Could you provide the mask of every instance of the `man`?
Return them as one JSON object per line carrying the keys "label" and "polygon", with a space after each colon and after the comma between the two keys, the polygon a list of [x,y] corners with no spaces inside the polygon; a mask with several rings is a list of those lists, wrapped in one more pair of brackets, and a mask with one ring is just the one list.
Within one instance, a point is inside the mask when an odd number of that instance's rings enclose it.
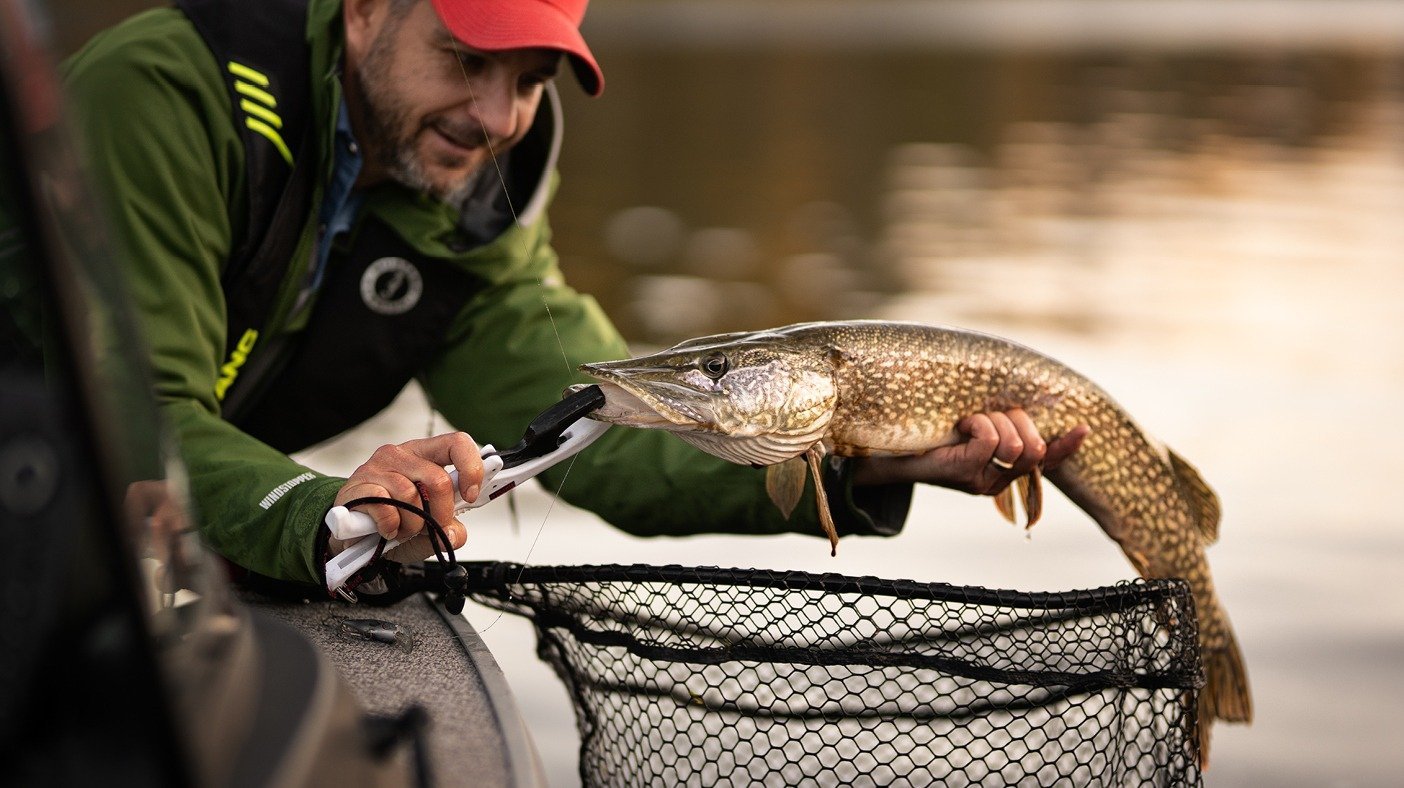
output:
{"label": "man", "polygon": [[[240,51],[228,51],[221,32],[288,0],[232,11],[234,0],[193,0],[176,9],[150,10],[99,36],[66,64],[66,75],[92,171],[110,203],[111,228],[151,347],[158,398],[182,441],[196,507],[210,546],[247,570],[292,581],[318,583],[324,559],[340,547],[320,523],[329,506],[376,495],[418,505],[422,493],[455,548],[465,544],[467,530],[452,516],[454,491],[443,465],[457,466],[462,497],[475,500],[483,475],[476,439],[508,446],[534,414],[558,399],[578,363],[627,356],[626,346],[592,300],[563,285],[545,217],[561,135],[552,82],[563,60],[589,94],[603,89],[603,75],[578,31],[586,0],[344,0],[311,0],[293,44],[306,46],[295,80],[249,66]],[[568,476],[557,467],[542,480],[568,500],[635,534],[820,532],[811,502],[787,522],[765,496],[762,472],[705,456],[663,433],[614,429],[578,458]],[[830,469],[830,497],[841,533],[891,534],[900,530],[916,480],[992,495],[1040,462],[1055,463],[1076,449],[1086,431],[1079,430],[1045,446],[1026,413],[981,414],[964,421],[965,442],[915,458],[850,461]],[[384,407],[412,376],[458,432],[381,447],[347,479],[328,477],[294,463],[287,455],[348,428]],[[415,561],[430,552],[420,519],[389,505],[368,505],[382,536],[409,540],[392,558]],[[261,157],[292,170],[284,180],[269,177]],[[289,132],[300,109],[307,116],[306,133]],[[275,24],[261,36],[288,35],[288,24]],[[297,48],[276,43],[273,59]]]}

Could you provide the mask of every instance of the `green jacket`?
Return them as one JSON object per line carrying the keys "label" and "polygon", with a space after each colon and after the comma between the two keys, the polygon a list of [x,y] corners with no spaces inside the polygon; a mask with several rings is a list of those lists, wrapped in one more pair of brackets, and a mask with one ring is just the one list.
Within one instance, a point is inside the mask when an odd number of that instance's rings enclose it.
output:
{"label": "green jacket", "polygon": [[[110,228],[150,347],[159,404],[181,440],[195,504],[207,543],[235,563],[264,575],[310,582],[318,578],[316,539],[322,518],[344,480],[316,473],[223,421],[215,391],[225,346],[227,319],[219,275],[235,240],[242,237],[248,209],[245,161],[220,68],[187,19],[172,8],[145,12],[100,35],[65,64],[64,73],[92,176],[110,204]],[[594,300],[564,285],[545,217],[510,228],[488,244],[458,252],[458,218],[449,208],[392,184],[368,192],[361,214],[375,213],[422,253],[468,269],[485,284],[458,314],[437,357],[417,377],[437,411],[480,443],[512,445],[530,419],[559,398],[566,384],[586,380],[573,368],[580,363],[628,356],[627,347]],[[705,456],[665,433],[614,428],[576,459],[561,496],[635,535],[798,532],[821,535],[810,490],[789,522],[768,502],[761,472]],[[342,32],[339,0],[311,0],[306,33],[311,46],[312,101],[323,173],[331,170],[330,146],[342,93],[336,69],[341,57]],[[863,491],[860,507],[848,485],[839,483],[834,505],[841,531],[894,534],[904,517],[911,487]],[[264,336],[299,332],[309,310],[291,313],[316,238],[314,209]],[[276,488],[303,477],[265,510],[260,504]],[[560,486],[563,467],[541,477],[550,490]]]}

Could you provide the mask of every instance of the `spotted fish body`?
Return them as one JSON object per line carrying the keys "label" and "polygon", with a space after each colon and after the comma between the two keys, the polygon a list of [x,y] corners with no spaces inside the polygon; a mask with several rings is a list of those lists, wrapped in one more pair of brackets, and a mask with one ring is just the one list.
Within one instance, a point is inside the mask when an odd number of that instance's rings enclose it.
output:
{"label": "spotted fish body", "polygon": [[[961,440],[955,425],[968,415],[1022,407],[1049,441],[1085,423],[1092,428],[1079,450],[1049,472],[1049,479],[1115,539],[1142,577],[1186,579],[1196,601],[1207,684],[1200,698],[1201,757],[1207,756],[1208,732],[1214,719],[1248,722],[1252,715],[1249,687],[1236,640],[1214,588],[1204,549],[1216,539],[1220,510],[1215,494],[1189,464],[1145,431],[1097,385],[1062,364],[1027,347],[988,334],[910,323],[852,321],[802,324],[772,330],[699,338],[645,357],[582,366],[603,382],[608,402],[595,418],[631,426],[665,429],[705,451],[736,463],[801,469],[797,478],[803,484],[803,456],[817,479],[818,458],[827,453],[848,457],[917,454]],[[1037,518],[1037,474],[1022,484],[1031,521]],[[827,502],[821,501],[821,516],[828,522]]]}

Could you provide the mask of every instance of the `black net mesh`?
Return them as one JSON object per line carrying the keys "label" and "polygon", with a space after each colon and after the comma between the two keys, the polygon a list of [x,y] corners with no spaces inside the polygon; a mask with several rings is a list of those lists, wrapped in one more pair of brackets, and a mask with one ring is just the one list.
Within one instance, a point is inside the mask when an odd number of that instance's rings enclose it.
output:
{"label": "black net mesh", "polygon": [[585,785],[1198,785],[1195,701],[1202,680],[1192,599],[1180,581],[1137,582],[1069,593],[1026,593],[826,574],[648,566],[531,567],[496,563],[469,565],[476,601],[531,618],[539,635],[539,654],[558,671],[573,695],[581,735],[580,774]]}

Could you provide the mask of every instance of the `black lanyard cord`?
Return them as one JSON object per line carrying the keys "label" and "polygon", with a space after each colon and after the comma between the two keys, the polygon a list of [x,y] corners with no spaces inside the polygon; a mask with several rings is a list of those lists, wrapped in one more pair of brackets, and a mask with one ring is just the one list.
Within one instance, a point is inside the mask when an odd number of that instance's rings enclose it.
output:
{"label": "black lanyard cord", "polygon": [[[459,565],[451,544],[444,529],[428,511],[428,500],[422,485],[417,484],[422,506],[418,507],[400,500],[386,497],[370,496],[355,499],[344,504],[348,509],[367,504],[380,504],[392,506],[420,517],[424,523],[435,557],[448,567],[443,576],[443,603],[449,611],[456,614],[463,609],[467,576],[466,569]],[[386,543],[384,537],[378,536],[380,541],[371,564],[380,558]]]}

